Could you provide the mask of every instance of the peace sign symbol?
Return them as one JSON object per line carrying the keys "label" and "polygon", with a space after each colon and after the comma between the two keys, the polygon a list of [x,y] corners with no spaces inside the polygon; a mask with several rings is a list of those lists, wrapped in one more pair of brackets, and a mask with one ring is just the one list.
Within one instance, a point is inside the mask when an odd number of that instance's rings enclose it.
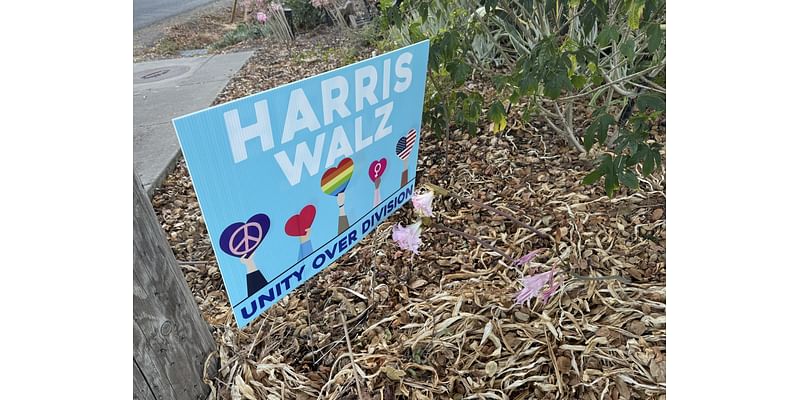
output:
{"label": "peace sign symbol", "polygon": [[264,214],[256,214],[249,219],[246,223],[241,222],[237,222],[230,225],[225,229],[220,237],[219,244],[223,251],[231,256],[249,258],[261,243],[269,230],[270,224],[269,217]]}
{"label": "peace sign symbol", "polygon": [[247,223],[236,229],[229,239],[229,247],[235,255],[239,256],[244,255],[253,250],[259,245],[263,237],[263,233],[260,225],[256,223]]}

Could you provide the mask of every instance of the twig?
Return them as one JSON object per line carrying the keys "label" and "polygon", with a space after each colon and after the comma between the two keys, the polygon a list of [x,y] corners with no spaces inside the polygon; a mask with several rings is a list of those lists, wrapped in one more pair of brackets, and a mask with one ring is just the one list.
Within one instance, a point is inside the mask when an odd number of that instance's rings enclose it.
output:
{"label": "twig", "polygon": [[483,246],[488,248],[496,252],[508,260],[514,263],[515,259],[508,255],[500,249],[481,239],[468,233],[456,230],[445,226],[439,223],[433,223],[432,226],[439,229],[454,233],[461,236],[479,243]]}
{"label": "twig", "polygon": [[613,275],[609,276],[595,277],[579,275],[575,273],[570,270],[569,265],[561,256],[557,251],[555,254],[559,260],[562,267],[564,267],[564,270],[568,272],[571,277],[578,281],[592,281],[613,280],[617,280],[621,282],[627,284],[631,284],[630,280],[621,275]]}
{"label": "twig", "polygon": [[597,91],[605,89],[609,87],[618,83],[638,77],[646,74],[666,64],[662,63],[657,65],[651,66],[641,71],[631,74],[619,79],[612,81],[608,82],[589,91],[582,93],[562,98],[556,99],[559,101],[563,101],[575,99],[587,96]]}
{"label": "twig", "polygon": [[555,369],[559,392],[559,393],[563,395],[563,384],[560,371],[559,372],[557,360],[553,351],[552,346],[548,338],[549,334],[548,329],[544,329],[544,334],[550,357],[553,364],[553,368]]}
{"label": "twig", "polygon": [[340,318],[341,316],[347,346],[352,369],[355,379],[358,395],[360,400],[364,400],[361,388],[360,381],[360,377],[355,366],[351,344],[347,327],[346,320],[343,313],[340,313]]}
{"label": "twig", "polygon": [[247,354],[248,358],[249,358],[252,353],[255,346],[262,331],[264,323],[267,321],[267,318],[263,318],[261,323],[255,337],[252,342]]}
{"label": "twig", "polygon": [[572,272],[568,273],[575,279],[579,281],[590,281],[613,280],[617,280],[623,283],[630,284],[630,280],[621,275],[615,275],[598,277],[594,277],[578,275]]}
{"label": "twig", "polygon": [[566,133],[565,136],[569,143],[573,145],[573,147],[581,153],[586,153],[586,151],[579,141],[577,139],[572,129],[571,124],[562,112],[557,102],[554,102],[555,107],[558,114],[564,125]]}
{"label": "twig", "polygon": [[231,23],[233,23],[235,18],[238,0],[234,0],[233,5],[231,12],[230,24]]}
{"label": "twig", "polygon": [[555,242],[553,237],[542,232],[533,227],[528,224],[518,220],[511,215],[486,204],[475,200],[464,197],[456,193],[451,192],[441,187],[431,183],[426,183],[433,191],[446,196],[450,196],[462,201],[467,202],[476,206],[486,209],[511,220],[515,224],[529,230],[539,236],[552,241]]}

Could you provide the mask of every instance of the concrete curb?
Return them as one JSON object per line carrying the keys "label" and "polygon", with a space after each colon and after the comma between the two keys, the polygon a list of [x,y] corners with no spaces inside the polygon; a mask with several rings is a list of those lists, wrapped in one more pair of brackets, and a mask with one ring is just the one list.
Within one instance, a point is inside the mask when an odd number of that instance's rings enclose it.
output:
{"label": "concrete curb", "polygon": [[133,64],[133,94],[134,98],[133,123],[134,170],[139,176],[149,196],[153,195],[155,188],[159,187],[168,173],[175,167],[180,151],[180,147],[172,123],[172,119],[210,106],[235,73],[239,71],[254,53],[253,51],[196,57],[151,61]]}

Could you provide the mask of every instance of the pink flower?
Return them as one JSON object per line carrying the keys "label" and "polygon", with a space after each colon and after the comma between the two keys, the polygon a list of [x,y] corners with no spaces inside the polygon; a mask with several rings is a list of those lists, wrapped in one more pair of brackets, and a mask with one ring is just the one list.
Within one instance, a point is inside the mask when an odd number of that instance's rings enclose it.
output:
{"label": "pink flower", "polygon": [[263,12],[258,12],[256,15],[257,22],[264,23],[267,21],[267,15]]}
{"label": "pink flower", "polygon": [[[538,296],[541,301],[545,304],[561,284],[561,280],[554,285],[553,280],[556,269],[554,268],[547,272],[543,272],[532,276],[522,278],[523,288],[516,296],[515,300],[516,304],[523,304]],[[544,287],[546,283],[548,286],[547,290],[542,290]]]}
{"label": "pink flower", "polygon": [[547,303],[549,299],[555,292],[560,286],[562,282],[562,278],[560,276],[558,281],[553,284],[552,277],[549,283],[549,287],[541,292],[539,297],[541,301],[545,304]]}
{"label": "pink flower", "polygon": [[513,262],[512,265],[523,266],[527,264],[529,262],[537,255],[543,251],[545,249],[541,248],[543,249],[537,249],[521,257]]}
{"label": "pink flower", "polygon": [[415,254],[418,254],[418,249],[421,244],[420,234],[421,236],[421,222],[417,222],[404,228],[401,224],[395,225],[392,229],[392,238],[400,248],[411,251]]}
{"label": "pink flower", "polygon": [[432,204],[434,193],[431,191],[425,193],[419,194],[415,194],[412,198],[412,202],[413,206],[416,210],[420,211],[423,216],[432,217]]}

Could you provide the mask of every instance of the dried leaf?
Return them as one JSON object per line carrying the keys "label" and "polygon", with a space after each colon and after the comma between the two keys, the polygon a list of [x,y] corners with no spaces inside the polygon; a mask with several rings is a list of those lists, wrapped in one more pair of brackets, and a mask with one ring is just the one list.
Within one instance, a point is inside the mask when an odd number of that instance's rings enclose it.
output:
{"label": "dried leaf", "polygon": [[498,367],[497,363],[494,361],[489,361],[485,366],[485,371],[486,375],[490,377],[495,375],[497,371]]}
{"label": "dried leaf", "polygon": [[390,379],[396,381],[401,381],[403,377],[407,376],[406,375],[406,372],[402,370],[399,370],[389,366],[383,366],[385,367],[381,367],[381,371]]}

